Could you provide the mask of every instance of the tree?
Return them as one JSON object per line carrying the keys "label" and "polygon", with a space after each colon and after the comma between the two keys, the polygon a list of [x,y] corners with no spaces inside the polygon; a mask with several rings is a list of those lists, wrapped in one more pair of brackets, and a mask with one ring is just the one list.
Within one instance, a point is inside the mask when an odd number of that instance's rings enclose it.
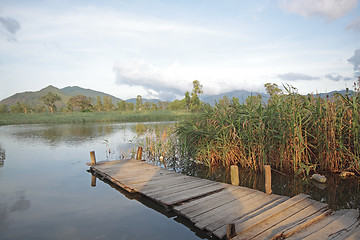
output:
{"label": "tree", "polygon": [[22,113],[23,111],[21,105],[20,101],[19,103],[18,101],[15,105],[11,105],[10,107],[11,113]]}
{"label": "tree", "polygon": [[135,107],[134,103],[130,103],[132,102],[128,103],[127,104],[127,110],[130,111],[134,111]]}
{"label": "tree", "polygon": [[8,106],[5,104],[1,104],[0,107],[0,113],[8,113],[9,111]]}
{"label": "tree", "polygon": [[67,106],[67,109],[70,111],[76,110],[84,112],[88,112],[92,110],[91,98],[89,98],[83,95],[78,95],[69,99]]}
{"label": "tree", "polygon": [[274,99],[275,98],[279,95],[281,95],[283,93],[281,89],[279,88],[277,84],[273,83],[274,84],[269,83],[266,83],[265,86],[267,92],[270,96],[270,97]]}
{"label": "tree", "polygon": [[61,97],[58,95],[51,92],[49,92],[45,95],[44,95],[40,98],[48,108],[51,113],[53,113],[56,109],[55,101],[56,102],[61,100]]}
{"label": "tree", "polygon": [[122,111],[126,111],[127,109],[127,104],[123,99],[121,102],[117,102],[117,110]]}
{"label": "tree", "polygon": [[194,80],[193,83],[193,88],[191,94],[191,99],[190,97],[191,103],[191,110],[194,111],[198,111],[200,109],[201,103],[199,96],[200,95],[203,93],[202,87],[203,87],[198,80]]}
{"label": "tree", "polygon": [[135,106],[136,110],[140,111],[142,109],[143,103],[142,104],[143,99],[142,101],[142,96],[141,95],[137,95]]}
{"label": "tree", "polygon": [[158,105],[155,103],[151,103],[151,110],[153,111],[158,110]]}
{"label": "tree", "polygon": [[185,104],[185,108],[188,110],[190,110],[191,106],[191,102],[190,93],[187,91],[185,94],[185,99],[184,97]]}
{"label": "tree", "polygon": [[143,105],[145,110],[150,110],[151,106],[151,103],[147,101],[148,102],[143,103],[145,104]]}
{"label": "tree", "polygon": [[103,106],[102,101],[100,96],[97,96],[97,100],[95,105],[95,109],[99,112],[103,110]]}
{"label": "tree", "polygon": [[112,99],[108,96],[104,96],[104,110],[107,111],[112,111],[115,107],[113,103],[112,104]]}

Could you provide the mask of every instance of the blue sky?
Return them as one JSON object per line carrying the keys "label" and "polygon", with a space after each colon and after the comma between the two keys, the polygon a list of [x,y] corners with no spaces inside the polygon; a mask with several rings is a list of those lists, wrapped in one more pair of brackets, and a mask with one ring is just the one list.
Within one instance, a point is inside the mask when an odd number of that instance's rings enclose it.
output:
{"label": "blue sky", "polygon": [[57,87],[78,86],[105,92],[123,99],[135,97],[139,94],[147,98],[173,99],[182,97],[187,90],[191,90],[193,80],[199,80],[204,88],[204,94],[217,94],[234,90],[264,91],[264,83],[289,84],[297,88],[300,93],[328,92],[352,87],[356,77],[360,75],[360,8],[358,0],[275,0],[271,1],[221,0],[164,1],[160,0],[111,0],[103,1],[89,0],[85,1],[49,0],[0,0],[0,100],[18,92],[29,91],[36,91],[51,84]]}

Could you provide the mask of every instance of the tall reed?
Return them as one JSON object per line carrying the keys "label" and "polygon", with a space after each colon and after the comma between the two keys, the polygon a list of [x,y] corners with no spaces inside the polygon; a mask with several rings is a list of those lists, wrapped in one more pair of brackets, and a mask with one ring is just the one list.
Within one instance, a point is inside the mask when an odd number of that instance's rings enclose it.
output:
{"label": "tall reed", "polygon": [[333,172],[347,170],[356,172],[360,175],[360,129],[359,125],[360,93],[356,92],[346,95],[337,94],[332,97],[323,98],[311,95],[304,96],[297,93],[295,88],[287,87],[287,93],[274,96],[265,104],[260,97],[249,98],[245,104],[241,104],[235,99],[230,100],[225,98],[219,101],[212,110],[193,120],[184,121],[178,125],[176,131],[181,152],[191,156],[209,165],[219,165],[228,166],[234,163],[260,172],[265,163],[279,170],[284,171],[309,174],[310,171],[329,171]]}

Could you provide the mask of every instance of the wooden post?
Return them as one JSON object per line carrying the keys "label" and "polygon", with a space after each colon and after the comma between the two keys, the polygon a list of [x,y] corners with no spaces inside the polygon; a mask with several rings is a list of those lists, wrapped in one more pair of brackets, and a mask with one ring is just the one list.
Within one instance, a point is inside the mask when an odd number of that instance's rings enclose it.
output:
{"label": "wooden post", "polygon": [[143,151],[142,147],[138,147],[136,159],[139,160],[143,159],[142,158],[142,151]]}
{"label": "wooden post", "polygon": [[270,165],[264,165],[265,179],[265,190],[266,194],[270,194],[272,193],[271,184],[271,169]]}
{"label": "wooden post", "polygon": [[91,151],[90,153],[91,161],[91,165],[95,165],[96,163],[95,151]]}
{"label": "wooden post", "polygon": [[91,182],[91,187],[96,187],[96,176],[92,175]]}
{"label": "wooden post", "polygon": [[234,223],[231,223],[227,225],[226,238],[226,239],[230,239],[236,236],[236,232]]}
{"label": "wooden post", "polygon": [[231,175],[231,184],[237,186],[239,186],[240,182],[239,184],[239,169],[237,165],[231,165],[230,173]]}

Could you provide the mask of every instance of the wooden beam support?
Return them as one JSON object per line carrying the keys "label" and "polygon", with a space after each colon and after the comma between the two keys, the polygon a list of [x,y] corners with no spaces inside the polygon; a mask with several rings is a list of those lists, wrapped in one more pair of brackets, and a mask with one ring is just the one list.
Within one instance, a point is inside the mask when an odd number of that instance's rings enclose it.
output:
{"label": "wooden beam support", "polygon": [[142,147],[138,147],[136,158],[138,160],[142,160],[142,154],[143,150]]}
{"label": "wooden beam support", "polygon": [[270,165],[264,165],[265,179],[265,192],[266,194],[270,194],[272,193],[271,184],[271,169]]}
{"label": "wooden beam support", "polygon": [[95,151],[91,151],[90,154],[91,161],[91,165],[95,165],[96,163]]}
{"label": "wooden beam support", "polygon": [[230,168],[231,179],[231,183],[232,185],[239,186],[240,182],[239,184],[239,169],[237,165],[231,165]]}

